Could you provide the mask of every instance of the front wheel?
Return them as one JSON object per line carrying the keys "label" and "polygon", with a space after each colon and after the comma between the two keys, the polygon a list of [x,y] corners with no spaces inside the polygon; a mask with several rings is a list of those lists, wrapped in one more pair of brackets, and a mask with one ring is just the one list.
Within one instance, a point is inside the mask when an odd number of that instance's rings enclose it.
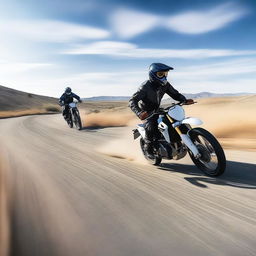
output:
{"label": "front wheel", "polygon": [[143,138],[140,138],[140,143],[141,149],[145,158],[152,164],[157,166],[161,164],[162,158],[163,157],[156,155],[158,154],[154,154],[154,158],[150,158],[149,159],[148,154],[145,149],[145,142]]}
{"label": "front wheel", "polygon": [[196,146],[201,156],[200,158],[196,159],[191,151],[189,151],[189,154],[191,158],[195,165],[207,175],[210,176],[219,176],[223,174],[225,170],[226,166],[226,158],[223,150],[221,146],[215,137],[210,133],[206,130],[202,128],[193,128],[189,133],[191,139]]}

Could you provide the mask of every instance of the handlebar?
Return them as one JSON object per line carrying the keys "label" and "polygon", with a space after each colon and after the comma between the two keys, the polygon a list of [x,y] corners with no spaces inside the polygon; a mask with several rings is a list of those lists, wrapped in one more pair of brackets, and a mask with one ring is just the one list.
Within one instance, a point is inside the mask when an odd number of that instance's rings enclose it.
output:
{"label": "handlebar", "polygon": [[167,113],[171,107],[173,107],[177,105],[181,106],[186,105],[191,105],[197,103],[195,100],[194,102],[190,104],[186,104],[186,102],[184,102],[172,103],[171,106],[169,106],[165,108],[160,108],[156,111],[154,111],[150,114],[149,115],[145,120],[147,120],[154,116],[154,115],[158,115]]}
{"label": "handlebar", "polygon": [[74,103],[79,104],[77,103],[82,103],[82,100],[78,101],[75,100],[75,101],[68,103],[60,102],[59,103],[60,106],[65,106],[70,104],[70,103]]}

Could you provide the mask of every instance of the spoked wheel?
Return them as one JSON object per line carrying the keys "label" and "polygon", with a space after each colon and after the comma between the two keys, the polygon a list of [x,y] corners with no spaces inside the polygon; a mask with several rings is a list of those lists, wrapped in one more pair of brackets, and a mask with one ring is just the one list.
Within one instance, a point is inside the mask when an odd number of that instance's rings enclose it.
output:
{"label": "spoked wheel", "polygon": [[74,122],[77,129],[80,130],[82,129],[82,124],[80,116],[78,109],[77,109],[75,110],[74,110],[73,114],[74,118]]}
{"label": "spoked wheel", "polygon": [[189,134],[192,140],[196,146],[198,150],[201,155],[202,156],[198,159],[195,158],[192,152],[188,151],[191,158],[195,165],[207,175],[210,176],[218,176],[224,173],[226,166],[226,158],[223,150],[221,146],[215,137],[210,133],[204,129],[200,128],[195,128],[191,130]]}
{"label": "spoked wheel", "polygon": [[160,165],[161,161],[162,161],[162,157],[157,155],[158,154],[154,154],[154,158],[150,158],[149,159],[148,154],[145,149],[145,142],[143,138],[141,138],[140,141],[141,150],[142,150],[144,156],[151,164],[156,165]]}

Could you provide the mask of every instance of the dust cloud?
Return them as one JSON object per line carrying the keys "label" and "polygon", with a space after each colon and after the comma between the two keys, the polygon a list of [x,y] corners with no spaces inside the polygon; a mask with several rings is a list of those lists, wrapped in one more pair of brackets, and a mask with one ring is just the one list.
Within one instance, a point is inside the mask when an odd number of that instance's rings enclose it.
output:
{"label": "dust cloud", "polygon": [[135,114],[122,111],[123,112],[104,111],[102,112],[96,113],[82,114],[82,120],[84,127],[119,127],[126,126],[134,119],[134,115]]}
{"label": "dust cloud", "polygon": [[129,160],[129,161],[133,161],[137,163],[143,164],[147,164],[147,162],[144,157],[140,148],[139,138],[135,140],[134,140],[132,131],[135,127],[128,125],[121,134],[120,137],[113,140],[102,145],[97,149],[99,152],[112,157]]}
{"label": "dust cloud", "polygon": [[123,130],[119,136],[119,138],[114,139],[104,144],[97,148],[99,152],[109,156],[122,159],[126,159],[130,161],[134,161],[138,163],[145,164],[147,163],[142,154],[139,143],[139,138],[135,141],[133,138],[133,134],[132,130],[136,127],[136,124],[141,122],[129,109],[120,111],[116,110],[110,110],[112,111],[103,110],[98,113],[88,113],[90,114],[82,113],[81,115],[84,128],[85,127],[124,127]]}

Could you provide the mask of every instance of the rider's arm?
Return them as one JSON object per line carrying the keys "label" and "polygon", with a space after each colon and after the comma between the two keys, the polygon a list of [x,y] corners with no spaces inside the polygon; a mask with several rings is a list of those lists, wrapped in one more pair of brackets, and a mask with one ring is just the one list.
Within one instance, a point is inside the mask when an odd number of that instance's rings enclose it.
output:
{"label": "rider's arm", "polygon": [[134,94],[133,95],[129,101],[129,105],[133,112],[138,116],[139,116],[142,111],[142,110],[139,106],[138,104],[140,100],[142,100],[146,98],[146,93],[143,88],[143,86],[141,86],[138,91]]}
{"label": "rider's arm", "polygon": [[59,103],[63,102],[64,100],[64,94],[62,94],[62,95],[59,99]]}
{"label": "rider's arm", "polygon": [[72,97],[73,97],[79,101],[81,100],[79,96],[73,93],[72,92]]}
{"label": "rider's arm", "polygon": [[186,102],[186,97],[180,93],[175,89],[173,87],[169,82],[167,85],[168,87],[168,91],[167,89],[166,93],[175,100],[182,102]]}

